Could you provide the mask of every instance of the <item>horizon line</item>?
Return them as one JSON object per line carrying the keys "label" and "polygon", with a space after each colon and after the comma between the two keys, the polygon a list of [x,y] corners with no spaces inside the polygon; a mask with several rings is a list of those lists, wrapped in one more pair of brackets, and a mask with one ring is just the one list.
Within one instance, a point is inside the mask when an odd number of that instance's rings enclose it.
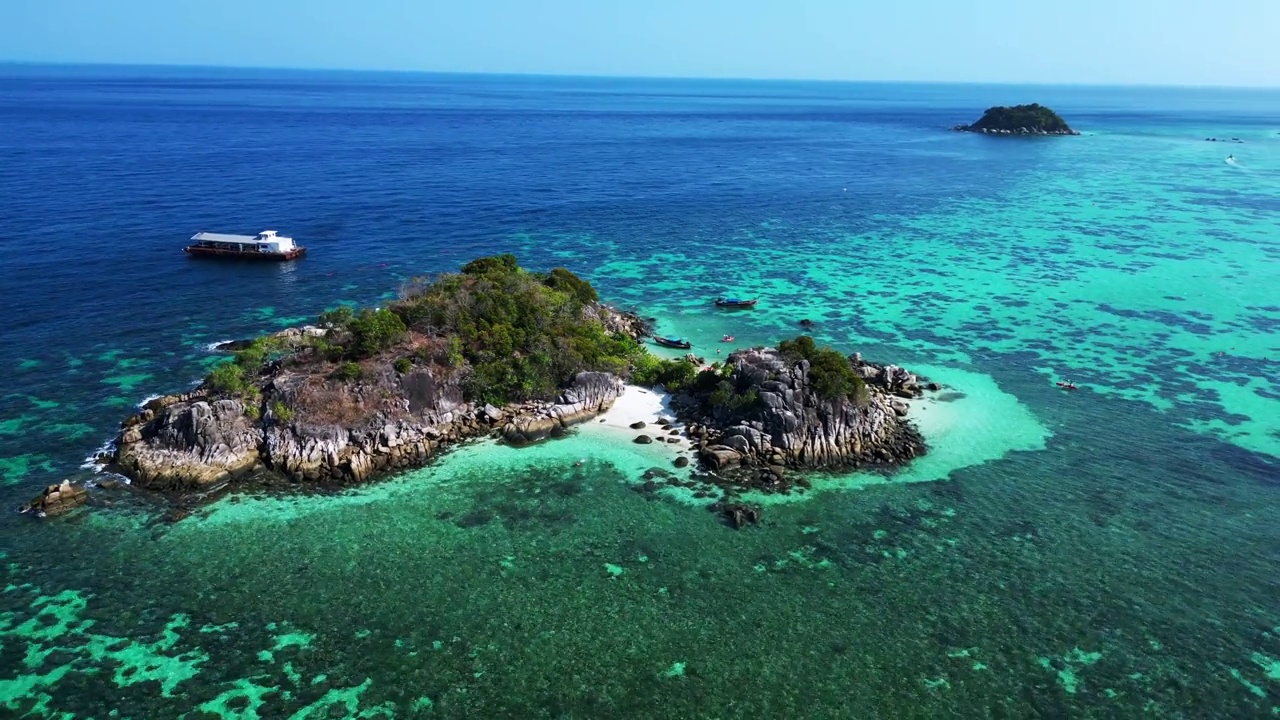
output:
{"label": "horizon line", "polygon": [[721,81],[734,82],[776,82],[854,84],[938,85],[1109,88],[1161,88],[1243,90],[1280,90],[1280,85],[1181,84],[1177,83],[1144,82],[1124,83],[963,80],[937,80],[851,79],[776,77],[616,74],[523,72],[517,71],[480,71],[317,67],[156,63],[8,60],[0,58],[0,68],[15,66],[69,68],[133,68],[215,70],[272,71],[278,72],[429,75],[477,77],[513,77],[581,79]]}

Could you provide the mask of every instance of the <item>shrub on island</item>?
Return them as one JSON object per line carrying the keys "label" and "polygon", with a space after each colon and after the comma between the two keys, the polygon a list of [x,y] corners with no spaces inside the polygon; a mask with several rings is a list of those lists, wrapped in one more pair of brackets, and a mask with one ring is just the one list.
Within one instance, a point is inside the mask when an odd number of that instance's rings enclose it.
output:
{"label": "shrub on island", "polygon": [[580,372],[591,370],[623,375],[647,351],[632,338],[607,330],[594,311],[598,295],[591,285],[562,267],[545,274],[530,272],[519,267],[514,255],[502,255],[470,261],[459,274],[446,274],[430,282],[418,280],[406,287],[400,300],[390,306],[410,330],[425,336],[448,337],[450,360],[460,360],[470,368],[464,387],[469,400],[497,404],[549,397]]}
{"label": "shrub on island", "polygon": [[801,360],[809,361],[809,378],[815,393],[823,399],[833,400],[844,398],[860,402],[865,402],[867,391],[865,381],[855,373],[849,359],[836,350],[825,347],[818,347],[811,336],[800,336],[792,340],[781,341],[778,345],[778,350],[792,365]]}
{"label": "shrub on island", "polygon": [[273,335],[256,339],[231,362],[217,367],[205,380],[212,390],[253,400],[259,395],[256,379],[266,363],[291,353],[299,363],[336,362],[330,377],[352,383],[367,376],[360,361],[382,362],[404,375],[414,367],[408,355],[452,373],[463,373],[462,391],[469,401],[498,405],[552,397],[581,371],[602,371],[624,376],[636,369],[661,375],[661,382],[678,382],[688,372],[674,365],[658,371],[654,358],[633,337],[607,329],[601,320],[596,289],[567,269],[557,268],[543,274],[522,269],[514,255],[506,254],[473,260],[456,272],[430,279],[415,278],[402,289],[399,299],[380,309],[356,309],[343,305],[325,312],[317,319],[324,335],[303,335],[289,345]]}
{"label": "shrub on island", "polygon": [[656,387],[661,386],[671,393],[679,392],[691,386],[699,376],[699,370],[696,364],[684,359],[665,359],[646,352],[635,358],[630,377],[631,381],[635,384],[647,387]]}
{"label": "shrub on island", "polygon": [[407,327],[399,315],[388,309],[371,310],[366,308],[361,310],[348,322],[347,327],[352,336],[350,346],[351,354],[356,357],[372,357],[398,345],[404,340],[407,334]]}

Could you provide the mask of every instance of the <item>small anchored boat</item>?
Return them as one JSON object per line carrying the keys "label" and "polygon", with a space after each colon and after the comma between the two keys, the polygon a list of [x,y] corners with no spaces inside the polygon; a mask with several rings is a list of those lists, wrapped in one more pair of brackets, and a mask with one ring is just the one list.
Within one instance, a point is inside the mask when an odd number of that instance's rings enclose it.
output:
{"label": "small anchored boat", "polygon": [[736,338],[732,335],[724,335],[722,338],[722,342],[733,342]]}
{"label": "small anchored boat", "polygon": [[685,340],[681,339],[662,337],[654,337],[654,342],[665,347],[680,349],[691,349],[691,343]]}
{"label": "small anchored boat", "polygon": [[715,301],[715,305],[722,308],[739,309],[753,308],[758,303],[758,299],[718,298]]}
{"label": "small anchored boat", "polygon": [[212,257],[238,259],[269,260],[279,261],[290,260],[301,257],[306,254],[306,248],[296,245],[292,238],[281,236],[274,230],[265,230],[254,236],[249,236],[204,232],[198,233],[191,238],[194,243],[184,248],[187,253],[197,257]]}
{"label": "small anchored boat", "polygon": [[1069,381],[1057,381],[1055,384],[1059,387],[1066,390],[1076,390],[1077,386],[1073,382]]}

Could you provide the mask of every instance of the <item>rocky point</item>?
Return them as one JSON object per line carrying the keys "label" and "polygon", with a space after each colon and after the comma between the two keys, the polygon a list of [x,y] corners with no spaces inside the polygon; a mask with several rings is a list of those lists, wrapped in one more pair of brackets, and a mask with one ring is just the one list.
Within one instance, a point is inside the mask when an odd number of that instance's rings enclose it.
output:
{"label": "rocky point", "polygon": [[927,451],[924,439],[908,418],[907,400],[921,396],[929,385],[901,367],[866,363],[856,354],[847,360],[866,388],[855,397],[823,398],[814,389],[809,361],[789,359],[775,348],[758,348],[731,353],[722,372],[736,397],[755,399],[737,408],[711,404],[707,390],[688,393],[676,400],[681,415],[698,447],[701,460],[712,472],[746,471],[753,482],[777,489],[787,489],[786,470],[889,467],[907,462]]}

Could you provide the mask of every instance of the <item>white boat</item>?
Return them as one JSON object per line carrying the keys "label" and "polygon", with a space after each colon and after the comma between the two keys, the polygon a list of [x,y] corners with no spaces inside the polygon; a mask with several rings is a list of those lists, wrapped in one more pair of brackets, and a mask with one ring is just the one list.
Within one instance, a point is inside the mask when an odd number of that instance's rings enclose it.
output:
{"label": "white boat", "polygon": [[200,232],[191,237],[193,244],[183,249],[188,253],[197,256],[275,260],[290,260],[303,256],[307,249],[297,245],[292,238],[281,236],[274,230],[264,230],[255,236]]}

